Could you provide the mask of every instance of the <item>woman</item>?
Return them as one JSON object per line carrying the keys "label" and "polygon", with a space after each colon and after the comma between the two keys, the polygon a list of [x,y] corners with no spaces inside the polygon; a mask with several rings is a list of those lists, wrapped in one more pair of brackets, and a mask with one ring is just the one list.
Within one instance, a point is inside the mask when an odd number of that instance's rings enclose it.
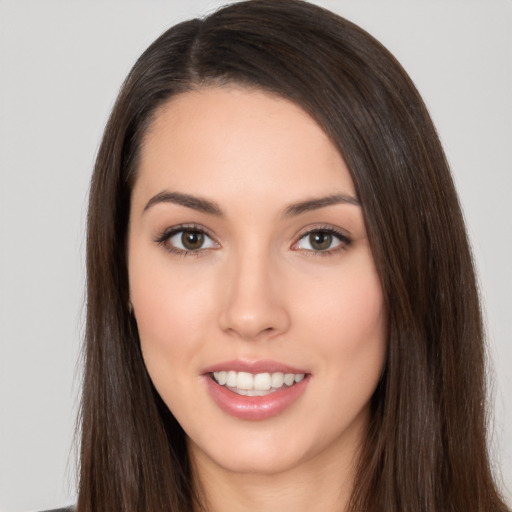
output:
{"label": "woman", "polygon": [[88,224],[88,289],[85,375],[81,417],[82,441],[78,511],[125,510],[266,510],[293,506],[299,510],[506,510],[494,485],[486,452],[482,329],[473,268],[457,197],[439,141],[421,99],[402,68],[380,44],[356,26],[320,8],[299,1],[262,1],[236,3],[205,18],[176,25],[151,45],[130,72],[111,115],[98,156],[91,188]]}

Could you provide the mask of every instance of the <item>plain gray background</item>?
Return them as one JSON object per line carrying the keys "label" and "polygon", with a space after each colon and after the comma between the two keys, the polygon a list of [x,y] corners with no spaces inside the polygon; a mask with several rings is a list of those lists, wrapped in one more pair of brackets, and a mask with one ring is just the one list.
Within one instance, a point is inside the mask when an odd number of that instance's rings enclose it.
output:
{"label": "plain gray background", "polygon": [[[72,442],[80,383],[79,345],[83,324],[84,238],[85,209],[89,177],[104,124],[121,82],[139,54],[166,28],[181,20],[203,14],[224,3],[217,1],[145,1],[0,0],[0,512],[17,512],[62,506],[75,500],[75,455]],[[508,488],[512,489],[512,264],[512,153],[512,2],[508,0],[394,0],[326,0],[316,2],[340,13],[377,37],[397,56],[412,77],[428,105],[448,155],[462,201],[480,275],[493,368],[490,379],[494,384],[492,451]]]}

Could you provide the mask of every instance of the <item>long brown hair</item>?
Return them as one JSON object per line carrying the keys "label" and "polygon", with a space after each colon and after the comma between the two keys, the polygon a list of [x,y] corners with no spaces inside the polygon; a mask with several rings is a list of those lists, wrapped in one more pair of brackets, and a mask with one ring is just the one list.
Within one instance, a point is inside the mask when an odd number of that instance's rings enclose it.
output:
{"label": "long brown hair", "polygon": [[176,94],[211,84],[234,83],[270,91],[296,102],[320,124],[344,157],[356,187],[389,314],[389,349],[384,373],[372,400],[372,417],[359,463],[350,510],[381,512],[500,511],[507,510],[499,496],[490,471],[486,442],[484,350],[480,310],[472,260],[457,196],[442,148],[425,106],[410,79],[391,54],[362,29],[324,9],[298,0],[256,0],[227,6],[204,19],[184,22],[163,33],[141,56],[124,82],[104,134],[91,183],[87,243],[87,314],[83,392],[81,411],[81,452],[78,512],[188,511],[201,506],[194,490],[183,430],[157,394],[144,367],[135,322],[129,310],[126,243],[131,191],[136,175],[140,144],[156,110]]}

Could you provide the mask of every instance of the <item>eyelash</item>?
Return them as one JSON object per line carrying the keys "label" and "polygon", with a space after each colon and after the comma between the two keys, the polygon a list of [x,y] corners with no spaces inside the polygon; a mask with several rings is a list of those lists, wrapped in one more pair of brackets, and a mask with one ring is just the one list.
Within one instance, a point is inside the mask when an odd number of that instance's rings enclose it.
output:
{"label": "eyelash", "polygon": [[[208,237],[218,248],[220,245],[208,233],[203,227],[192,224],[174,226],[166,230],[153,241],[162,246],[170,253],[185,257],[188,256],[198,257],[205,254],[205,251],[214,247],[200,248],[193,250],[181,249],[173,246],[169,242],[172,237],[180,233],[189,232],[196,233]],[[300,241],[315,233],[321,233],[331,235],[339,241],[339,244],[333,248],[322,250],[305,249],[295,248],[294,250],[300,251],[312,257],[321,256],[323,257],[333,255],[341,251],[345,250],[352,244],[352,240],[345,234],[338,230],[330,226],[316,226],[305,231],[299,235],[297,241],[292,244],[292,249],[300,243]]]}
{"label": "eyelash", "polygon": [[352,240],[345,234],[339,230],[334,228],[331,226],[324,226],[320,225],[320,226],[311,227],[299,235],[298,240],[291,246],[293,247],[298,245],[300,241],[315,233],[321,233],[331,235],[339,241],[339,244],[333,248],[322,250],[313,250],[296,248],[311,257],[318,257],[316,256],[324,257],[331,256],[347,249],[352,244]]}
{"label": "eyelash", "polygon": [[181,256],[189,256],[198,257],[205,254],[204,251],[208,248],[201,248],[194,250],[181,249],[173,246],[169,242],[172,237],[180,233],[189,232],[196,233],[204,235],[214,242],[218,247],[219,245],[208,233],[203,227],[192,224],[187,224],[183,225],[180,225],[167,229],[159,236],[154,240],[157,244],[162,246],[169,252]]}

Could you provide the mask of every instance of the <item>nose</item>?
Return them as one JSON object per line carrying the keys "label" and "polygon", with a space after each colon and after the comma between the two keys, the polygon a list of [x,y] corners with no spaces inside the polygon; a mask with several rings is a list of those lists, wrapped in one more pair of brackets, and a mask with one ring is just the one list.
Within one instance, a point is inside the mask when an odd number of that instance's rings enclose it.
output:
{"label": "nose", "polygon": [[272,263],[271,258],[253,253],[249,255],[240,255],[236,261],[227,262],[227,271],[222,282],[222,302],[219,318],[219,324],[221,329],[230,334],[245,340],[256,340],[273,338],[289,329],[290,322],[282,276]]}

